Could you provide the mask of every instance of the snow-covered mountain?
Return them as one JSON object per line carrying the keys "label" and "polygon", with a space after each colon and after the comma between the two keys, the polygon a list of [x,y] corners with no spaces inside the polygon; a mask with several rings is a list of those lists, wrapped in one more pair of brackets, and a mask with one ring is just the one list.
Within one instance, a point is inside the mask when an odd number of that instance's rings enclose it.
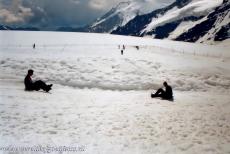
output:
{"label": "snow-covered mountain", "polygon": [[30,31],[39,31],[39,29],[35,27],[17,27],[11,26],[1,25],[0,23],[0,30],[17,30]]}
{"label": "snow-covered mountain", "polygon": [[[53,30],[59,31],[82,32],[110,33],[114,34],[138,36],[150,36],[154,38],[193,42],[199,42],[212,43],[216,41],[223,41],[230,38],[230,0],[176,0],[171,4],[159,9],[153,9],[155,8],[160,8],[152,5],[151,0],[136,0],[134,1],[121,2],[104,15],[91,24],[81,27],[61,27]],[[40,29],[30,27],[13,27],[4,25],[0,25],[0,30],[31,30],[36,31]]]}
{"label": "snow-covered mountain", "polygon": [[122,26],[132,19],[138,14],[139,14],[140,6],[139,6],[135,3],[133,3],[129,1],[130,2],[123,2],[119,3],[116,7],[111,9],[110,11],[100,18],[95,21],[89,28],[90,31],[97,32],[107,32],[112,30],[118,26]]}
{"label": "snow-covered mountain", "polygon": [[[128,22],[138,15],[144,14],[145,13],[149,10],[148,7],[149,1],[145,0],[140,0],[138,1],[133,1],[121,2],[115,7],[114,7],[104,15],[91,24],[85,27],[83,31],[89,32],[106,33],[111,32],[117,28],[117,27],[126,25]],[[79,30],[82,31],[82,30],[83,29]]]}
{"label": "snow-covered mountain", "polygon": [[11,28],[7,26],[3,25],[0,25],[0,30],[10,30]]}
{"label": "snow-covered mountain", "polygon": [[[156,38],[162,39],[166,38],[184,41],[189,41],[194,42],[199,40],[201,42],[211,38],[204,34],[208,34],[210,29],[211,32],[212,30],[213,38],[218,37],[225,39],[229,37],[229,33],[225,33],[227,28],[229,31],[229,2],[226,0],[225,1],[221,0],[177,0],[169,6],[159,9],[147,14],[137,16],[127,23],[126,25],[119,27],[111,33],[116,34],[126,35],[143,36],[150,35]],[[205,27],[206,24],[212,25],[207,29]],[[202,36],[198,31],[203,29]],[[195,28],[195,27],[201,24],[201,27]],[[188,35],[193,32],[193,36]],[[216,27],[211,30],[212,26]],[[222,34],[226,35],[222,38]],[[215,23],[213,17],[215,17]],[[217,38],[212,40],[218,40]],[[190,38],[195,37],[196,39]],[[220,32],[217,34],[218,30]],[[209,22],[213,22],[212,24]],[[204,37],[202,41],[202,37]],[[191,32],[188,34],[186,33]]]}
{"label": "snow-covered mountain", "polygon": [[206,17],[198,24],[194,26],[190,29],[175,39],[178,40],[183,40],[191,42],[196,42],[194,41],[201,42],[205,42],[222,41],[230,38],[230,1],[226,0],[224,0],[223,4],[222,5],[218,7]]}

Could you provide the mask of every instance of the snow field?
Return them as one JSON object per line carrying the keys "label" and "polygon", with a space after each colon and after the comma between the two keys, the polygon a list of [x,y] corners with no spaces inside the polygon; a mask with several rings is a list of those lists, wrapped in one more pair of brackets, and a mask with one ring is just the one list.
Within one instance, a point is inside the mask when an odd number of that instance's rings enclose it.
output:
{"label": "snow field", "polygon": [[[0,32],[0,38],[4,38],[0,43],[0,146],[14,145],[19,146],[47,145],[52,146],[85,146],[85,151],[81,153],[97,154],[116,153],[136,154],[143,153],[147,154],[156,153],[185,153],[192,154],[196,153],[215,154],[230,153],[230,116],[229,112],[230,106],[229,96],[230,88],[230,73],[228,51],[226,47],[173,42],[169,41],[152,40],[148,38],[125,37],[110,35],[71,33],[31,32]],[[34,79],[41,79],[54,84],[51,94],[40,92],[25,92],[23,82],[27,69],[35,69]],[[159,99],[150,99],[150,93],[160,87],[166,79],[174,89],[175,102],[171,102]],[[126,44],[126,49],[122,57],[118,45]],[[195,48],[198,54],[188,53]],[[37,48],[33,50],[32,45],[35,41]],[[135,49],[134,45],[140,45],[140,50]],[[211,51],[209,56],[202,54]],[[214,56],[220,52],[222,56]]]}
{"label": "snow field", "polygon": [[[67,35],[69,33],[38,33],[34,32],[32,37],[30,33],[25,33],[25,40],[19,41],[20,32],[13,33],[8,32],[12,38],[15,44],[9,46],[7,41],[2,43],[2,58],[0,65],[6,73],[14,72],[19,77],[23,77],[26,73],[28,69],[32,68],[39,74],[39,78],[44,79],[53,83],[68,86],[79,88],[95,88],[111,90],[143,90],[158,89],[161,85],[163,81],[169,81],[175,90],[186,91],[205,91],[213,89],[224,91],[228,90],[230,86],[230,72],[227,66],[230,63],[227,50],[222,47],[212,47],[204,45],[197,45],[186,43],[174,43],[171,41],[164,41],[154,40],[146,38],[141,42],[139,38],[133,37],[125,37],[109,35],[92,34],[88,36],[82,33]],[[122,57],[118,46],[123,44],[127,39],[126,49]],[[33,44],[30,38],[36,37],[37,46],[35,50],[30,49],[33,48],[27,44]],[[140,46],[140,50],[135,49],[135,43]],[[43,38],[50,34],[46,41],[38,38]],[[191,51],[196,49],[196,54]],[[5,36],[4,31],[1,36]],[[19,52],[21,56],[17,56]],[[221,54],[221,58],[217,56]],[[54,39],[55,34],[57,39]],[[219,53],[216,51],[223,51]]]}

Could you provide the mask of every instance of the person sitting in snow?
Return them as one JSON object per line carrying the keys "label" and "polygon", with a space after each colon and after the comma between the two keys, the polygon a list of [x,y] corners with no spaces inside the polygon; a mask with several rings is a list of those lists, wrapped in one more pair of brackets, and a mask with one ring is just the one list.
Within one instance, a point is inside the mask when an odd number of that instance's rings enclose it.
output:
{"label": "person sitting in snow", "polygon": [[165,90],[164,90],[161,88],[157,90],[155,94],[151,94],[152,99],[153,98],[157,97],[161,97],[163,99],[169,100],[173,100],[173,94],[171,86],[166,83],[168,82],[164,82],[163,84],[165,88]]}
{"label": "person sitting in snow", "polygon": [[32,77],[34,71],[30,69],[29,71],[28,69],[28,74],[26,76],[24,80],[25,88],[26,91],[31,91],[35,90],[37,91],[41,89],[47,92],[49,92],[51,90],[52,84],[48,85],[44,82],[40,80],[33,82],[31,77]]}

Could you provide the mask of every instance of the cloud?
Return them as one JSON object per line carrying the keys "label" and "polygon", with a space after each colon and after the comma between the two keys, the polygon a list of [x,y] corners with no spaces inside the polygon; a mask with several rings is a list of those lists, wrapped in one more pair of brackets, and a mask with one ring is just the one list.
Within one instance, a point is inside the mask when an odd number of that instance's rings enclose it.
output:
{"label": "cloud", "polygon": [[88,23],[93,21],[100,13],[101,11],[94,10],[93,12],[91,8],[89,8],[88,1],[90,0],[23,0],[23,4],[27,7],[31,8],[34,15],[29,21],[28,24],[30,24],[47,29],[51,29],[56,28],[62,26],[75,26],[73,27],[81,26]]}
{"label": "cloud", "polygon": [[56,28],[62,26],[72,26],[76,27],[81,26],[88,24],[92,22],[97,18],[101,16],[111,9],[112,7],[116,6],[119,2],[130,1],[147,1],[152,4],[147,6],[152,10],[155,8],[159,8],[162,3],[174,1],[172,0],[0,0],[0,24],[6,24],[32,26],[40,27],[47,30]]}
{"label": "cloud", "polygon": [[100,10],[107,10],[108,8],[109,6],[109,8],[114,5],[120,2],[121,1],[123,0],[115,0],[111,1],[103,0],[90,0],[89,3],[89,7],[93,9]]}
{"label": "cloud", "polygon": [[108,9],[110,9],[112,7],[116,6],[118,3],[128,1],[134,1],[144,3],[146,4],[144,9],[149,9],[151,8],[152,10],[158,8],[163,5],[163,6],[167,5],[172,2],[176,0],[89,0],[89,4],[90,8],[97,10],[104,10],[108,11]]}
{"label": "cloud", "polygon": [[21,1],[19,0],[9,0],[8,3],[1,3],[4,4],[0,6],[0,21],[1,23],[12,24],[18,24],[26,22],[26,21],[34,15],[31,9],[23,6]]}
{"label": "cloud", "polygon": [[72,2],[76,4],[80,4],[80,0],[71,0]]}

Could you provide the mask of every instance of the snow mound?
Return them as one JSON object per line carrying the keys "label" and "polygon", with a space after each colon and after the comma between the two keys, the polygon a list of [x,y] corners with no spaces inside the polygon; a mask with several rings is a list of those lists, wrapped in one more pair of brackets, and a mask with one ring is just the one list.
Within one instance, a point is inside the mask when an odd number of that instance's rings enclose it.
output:
{"label": "snow mound", "polygon": [[230,77],[227,77],[222,74],[218,74],[191,72],[183,72],[179,70],[169,70],[159,62],[138,59],[134,60],[124,58],[120,59],[95,57],[80,57],[80,58],[65,60],[37,59],[26,58],[22,60],[14,59],[10,59],[0,61],[0,67],[8,72],[14,72],[13,76],[19,76],[23,78],[29,68],[33,68],[36,74],[35,79],[42,79],[52,83],[78,88],[95,88],[107,90],[143,90],[158,89],[164,80],[169,81],[175,90],[186,91],[206,91],[211,88],[230,89]]}

